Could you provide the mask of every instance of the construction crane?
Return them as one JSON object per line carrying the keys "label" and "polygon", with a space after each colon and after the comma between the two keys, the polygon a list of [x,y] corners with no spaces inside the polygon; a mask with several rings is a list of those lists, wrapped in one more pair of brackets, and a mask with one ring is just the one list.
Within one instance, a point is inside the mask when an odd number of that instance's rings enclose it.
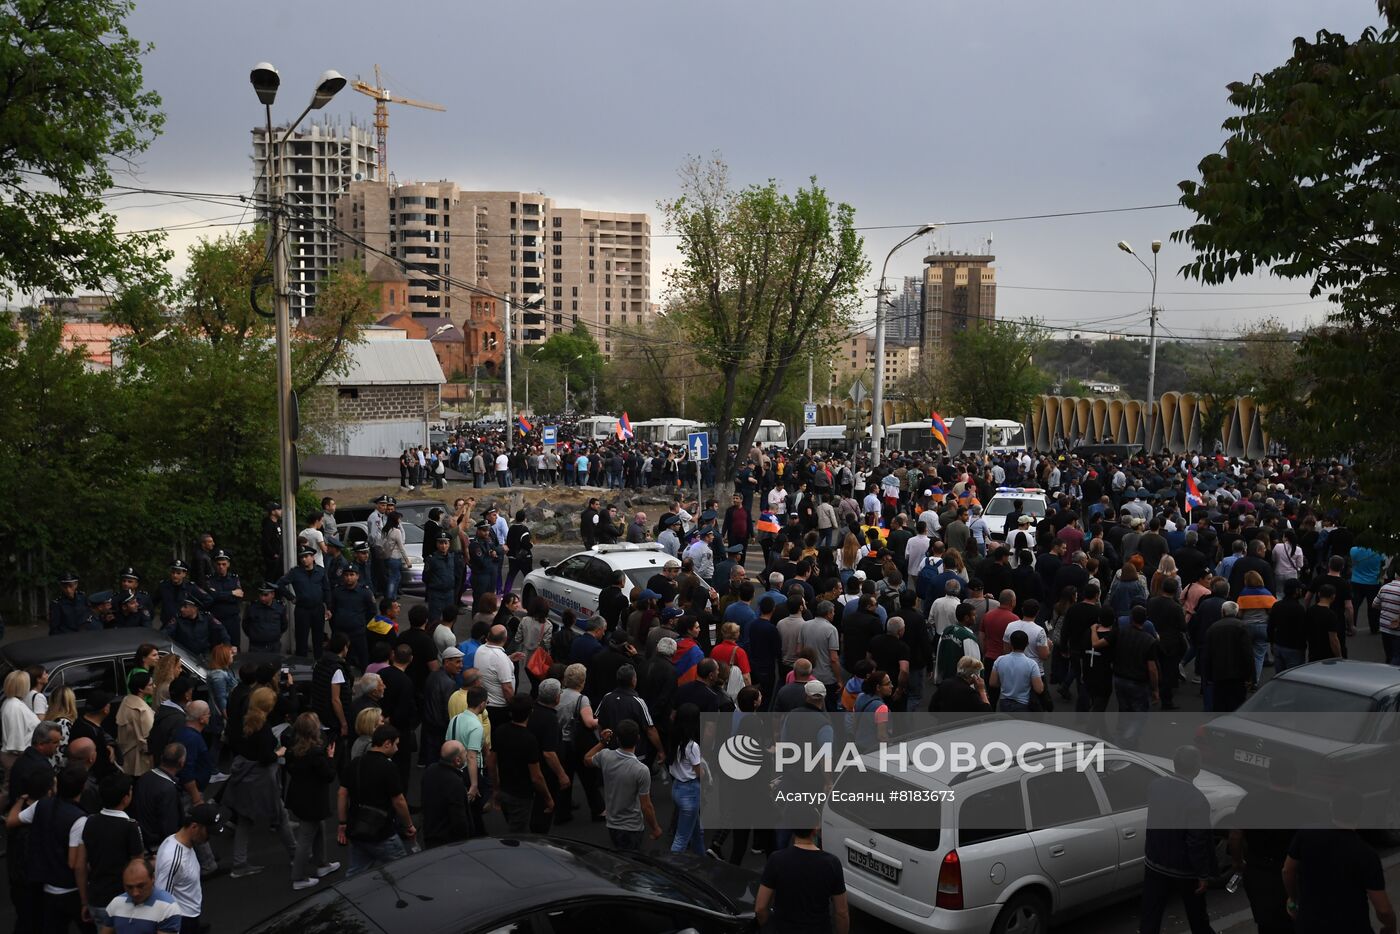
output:
{"label": "construction crane", "polygon": [[447,109],[442,105],[395,96],[383,86],[380,74],[380,67],[376,64],[374,68],[375,74],[375,84],[371,85],[357,78],[351,82],[352,89],[375,99],[375,126],[377,133],[378,174],[380,181],[387,182],[389,177],[387,163],[388,103],[402,104],[442,112]]}

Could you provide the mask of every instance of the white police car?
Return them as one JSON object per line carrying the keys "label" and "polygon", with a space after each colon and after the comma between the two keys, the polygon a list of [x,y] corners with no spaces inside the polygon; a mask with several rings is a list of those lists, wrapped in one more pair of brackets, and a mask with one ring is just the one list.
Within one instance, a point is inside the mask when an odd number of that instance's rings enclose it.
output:
{"label": "white police car", "polygon": [[600,592],[609,585],[618,571],[625,573],[632,585],[644,587],[653,576],[660,573],[669,556],[658,543],[598,545],[571,555],[554,564],[533,570],[525,579],[521,598],[527,611],[536,596],[543,597],[549,605],[551,616],[559,618],[565,610],[571,610],[582,620],[597,612]]}
{"label": "white police car", "polygon": [[1033,525],[1047,514],[1047,495],[1043,489],[1032,487],[999,487],[985,507],[984,515],[990,536],[996,540],[1005,540],[1007,530],[1005,526],[1008,516],[1016,511],[1031,517]]}

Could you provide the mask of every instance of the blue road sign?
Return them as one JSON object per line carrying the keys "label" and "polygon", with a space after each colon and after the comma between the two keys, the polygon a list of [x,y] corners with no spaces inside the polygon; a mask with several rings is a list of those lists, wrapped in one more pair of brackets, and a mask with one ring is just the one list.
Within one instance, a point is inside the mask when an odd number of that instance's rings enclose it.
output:
{"label": "blue road sign", "polygon": [[705,432],[687,433],[687,448],[692,459],[702,461],[709,460],[709,435]]}
{"label": "blue road sign", "polygon": [[542,430],[542,440],[544,445],[557,445],[557,434],[558,430],[557,426],[544,426]]}

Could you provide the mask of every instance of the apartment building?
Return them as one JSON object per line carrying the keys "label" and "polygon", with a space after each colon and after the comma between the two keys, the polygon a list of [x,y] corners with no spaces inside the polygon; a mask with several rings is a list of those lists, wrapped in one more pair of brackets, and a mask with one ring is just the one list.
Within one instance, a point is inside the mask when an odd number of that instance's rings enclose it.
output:
{"label": "apartment building", "polygon": [[996,303],[995,256],[945,252],[925,256],[922,304],[922,332],[920,343],[925,350],[937,349],[956,332],[995,319]]}
{"label": "apartment building", "polygon": [[887,341],[922,343],[923,316],[922,304],[923,286],[922,278],[915,276],[904,276],[902,289],[892,296],[886,312],[887,331]]}
{"label": "apartment building", "polygon": [[354,183],[336,205],[336,223],[349,234],[341,243],[341,254],[370,264],[372,255],[385,252],[412,265],[407,292],[411,315],[451,317],[461,327],[478,296],[467,284],[509,297],[516,309],[511,334],[517,349],[538,344],[582,321],[592,332],[605,356],[611,356],[617,328],[644,324],[657,312],[650,300],[650,221],[645,213],[615,213],[556,207],[551,199],[538,192],[461,190],[454,182],[444,181],[395,185]]}
{"label": "apartment building", "polygon": [[[838,391],[843,394],[856,378],[863,378],[868,388],[873,386],[875,367],[875,339],[868,331],[847,338],[840,344],[831,362],[832,377]],[[884,377],[886,387],[891,387],[910,378],[918,369],[921,357],[919,344],[900,341],[892,341],[887,338],[884,357]]]}
{"label": "apartment building", "polygon": [[[288,234],[290,305],[293,318],[314,313],[317,288],[339,255],[333,229],[336,200],[356,182],[377,178],[377,148],[373,127],[328,118],[314,121],[293,133],[278,153],[277,166],[286,200],[291,207]],[[254,192],[258,205],[264,205],[269,195],[266,185],[268,150],[265,127],[252,129]],[[274,142],[286,131],[284,127],[274,129]],[[259,210],[259,216],[265,220],[266,210]]]}

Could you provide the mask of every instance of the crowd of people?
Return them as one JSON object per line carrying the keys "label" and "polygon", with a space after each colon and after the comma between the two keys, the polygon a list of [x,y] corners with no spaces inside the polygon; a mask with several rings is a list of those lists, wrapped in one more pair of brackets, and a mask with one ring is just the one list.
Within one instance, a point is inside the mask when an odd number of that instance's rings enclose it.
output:
{"label": "crowd of people", "polygon": [[[1400,585],[1387,558],[1357,542],[1336,507],[1357,490],[1345,465],[1198,456],[1119,459],[1020,454],[963,460],[898,451],[877,468],[841,454],[753,451],[738,470],[728,503],[674,497],[656,519],[592,498],[578,517],[582,545],[656,541],[667,557],[644,587],[619,572],[600,595],[596,612],[554,618],[542,598],[523,606],[515,582],[532,564],[528,525],[462,499],[425,522],[425,601],[402,614],[393,546],[399,526],[393,497],[379,497],[362,550],[341,544],[329,501],[301,537],[298,566],[264,581],[251,601],[208,535],[203,576],[176,561],[151,598],[128,568],[119,595],[83,596],[71,578],[50,612],[53,632],[124,626],[158,627],[209,664],[216,685],[208,702],[193,700],[179,677],[162,679],[159,659],[140,659],[123,699],[89,697],[83,713],[42,711],[41,671],[7,685],[2,719],[13,815],[64,788],[85,813],[128,813],[140,828],[139,848],[86,874],[110,887],[57,900],[45,861],[15,891],[31,911],[86,912],[101,906],[132,859],[154,854],[155,889],[170,891],[184,917],[198,917],[198,876],[215,868],[200,805],[214,771],[228,765],[222,807],[235,827],[231,874],[255,874],[246,850],[253,833],[277,827],[294,888],[310,888],[339,865],[328,860],[322,822],[335,815],[351,875],[425,847],[487,833],[489,811],[511,832],[546,833],[587,813],[624,850],[667,835],[669,848],[742,860],[750,848],[769,855],[765,900],[789,903],[806,881],[828,920],[845,909],[831,870],[787,853],[812,844],[811,827],[710,833],[700,823],[702,789],[714,781],[702,754],[701,714],[732,711],[737,732],[759,711],[798,713],[793,723],[833,725],[867,748],[887,736],[891,711],[1049,711],[1062,701],[1081,711],[1175,709],[1185,690],[1200,690],[1205,710],[1233,711],[1271,670],[1348,653],[1361,619],[1400,664]],[[622,442],[577,455],[599,487],[652,483],[657,456]],[[282,600],[291,601],[296,652],[316,659],[306,703],[275,668],[237,663],[237,651],[275,647],[286,626]],[[76,737],[92,738],[95,757],[79,788],[71,764]],[[1001,533],[993,535],[983,508],[999,492],[1014,499]],[[27,830],[36,853],[58,838],[49,819]],[[652,798],[662,785],[675,805],[664,829]],[[481,448],[448,446],[448,463],[483,459]],[[174,803],[152,819],[142,788]],[[409,805],[414,764],[424,767],[417,805]],[[59,761],[49,731],[66,746],[69,765]],[[286,795],[279,793],[277,763],[286,764]]]}

